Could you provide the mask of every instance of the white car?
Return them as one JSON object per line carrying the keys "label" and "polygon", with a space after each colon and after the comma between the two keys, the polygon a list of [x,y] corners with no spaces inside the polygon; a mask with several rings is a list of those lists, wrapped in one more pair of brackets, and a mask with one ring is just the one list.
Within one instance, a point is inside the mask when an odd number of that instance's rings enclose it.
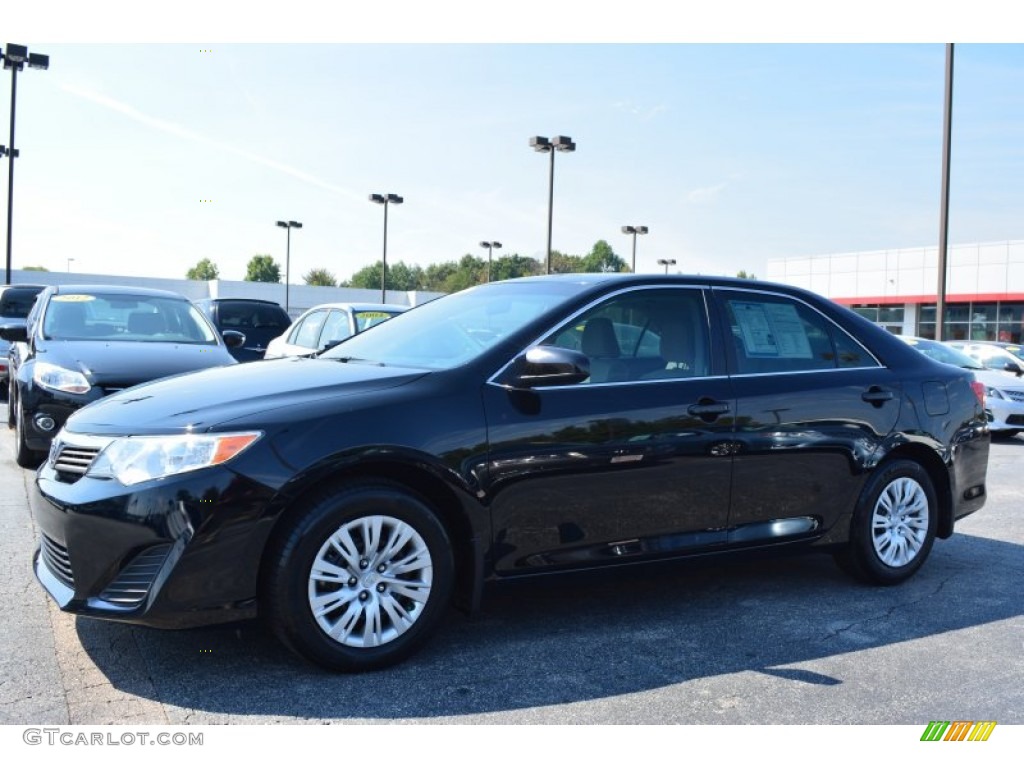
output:
{"label": "white car", "polygon": [[916,337],[899,336],[906,342],[924,354],[940,362],[971,370],[977,379],[986,389],[986,409],[989,419],[989,428],[994,437],[1012,437],[1024,429],[1024,380],[1015,374],[985,367],[975,359],[949,344]]}
{"label": "white car", "polygon": [[263,359],[311,355],[320,352],[348,338],[407,310],[406,306],[386,304],[358,303],[329,303],[312,307],[291,324],[284,334],[270,341]]}

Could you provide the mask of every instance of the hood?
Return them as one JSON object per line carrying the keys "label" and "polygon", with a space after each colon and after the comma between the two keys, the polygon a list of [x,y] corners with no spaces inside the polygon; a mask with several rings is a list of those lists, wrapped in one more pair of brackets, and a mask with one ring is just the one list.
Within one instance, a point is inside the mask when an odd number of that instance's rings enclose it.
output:
{"label": "hood", "polygon": [[1008,389],[1013,390],[1024,389],[1024,377],[1019,377],[1015,374],[1010,372],[987,368],[979,370],[971,370],[977,380],[986,386],[998,389]]}
{"label": "hood", "polygon": [[236,363],[223,346],[184,344],[166,342],[98,341],[81,340],[59,341],[49,340],[40,344],[36,358],[62,367],[83,372],[93,385],[126,387],[181,373]]}
{"label": "hood", "polygon": [[238,365],[201,371],[134,387],[98,401],[74,413],[65,426],[71,432],[100,434],[156,434],[207,430],[220,423],[302,403],[400,386],[426,375],[425,371],[304,358],[286,358]]}

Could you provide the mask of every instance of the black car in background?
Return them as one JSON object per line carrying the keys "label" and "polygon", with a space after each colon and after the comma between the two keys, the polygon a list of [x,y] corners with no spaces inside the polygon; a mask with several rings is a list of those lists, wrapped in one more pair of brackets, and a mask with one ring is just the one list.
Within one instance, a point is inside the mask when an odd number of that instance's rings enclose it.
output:
{"label": "black car in background", "polygon": [[896,585],[920,569],[936,540],[951,537],[956,521],[984,506],[989,440],[982,388],[968,371],[935,362],[856,314],[801,289],[755,281],[705,277],[594,274],[539,277],[487,284],[424,304],[352,337],[315,358],[289,358],[261,363],[199,372],[113,395],[72,415],[36,478],[29,498],[42,541],[34,562],[37,578],[64,611],[161,627],[180,627],[262,616],[286,645],[317,664],[336,670],[372,670],[406,658],[431,634],[452,600],[473,609],[489,583],[552,572],[720,554],[830,552],[849,573],[868,584]]}
{"label": "black car in background", "polygon": [[235,331],[245,335],[244,343],[230,349],[231,353],[240,363],[263,359],[270,341],[283,334],[289,327],[292,321],[286,311],[277,303],[265,300],[249,299],[216,298],[198,300],[194,302],[211,321],[220,332]]}
{"label": "black car in background", "polygon": [[[39,285],[0,285],[0,326],[11,323],[19,323],[25,321],[38,293],[42,291],[45,286]],[[0,385],[5,387],[9,371],[8,355],[10,346],[10,342],[0,339]]]}
{"label": "black car in background", "polygon": [[226,343],[241,343],[241,334],[232,334],[224,341],[206,319],[185,297],[171,292],[133,287],[66,285],[42,289],[26,320],[0,326],[0,337],[12,343],[8,409],[10,426],[15,430],[16,462],[23,467],[34,467],[44,458],[53,438],[73,411],[102,397],[143,382],[185,372],[236,363],[227,350]]}

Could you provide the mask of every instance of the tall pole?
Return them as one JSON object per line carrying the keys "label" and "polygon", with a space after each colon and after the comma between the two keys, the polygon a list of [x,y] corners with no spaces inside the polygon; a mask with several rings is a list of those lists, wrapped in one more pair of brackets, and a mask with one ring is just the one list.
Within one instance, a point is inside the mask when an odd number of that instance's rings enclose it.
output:
{"label": "tall pole", "polygon": [[938,284],[937,293],[935,338],[938,342],[944,339],[944,322],[947,282],[947,254],[948,232],[949,190],[951,145],[951,129],[954,53],[954,44],[946,44],[945,86],[941,198],[940,215],[940,230],[938,256]]}
{"label": "tall pole", "polygon": [[12,254],[13,201],[14,160],[18,156],[15,147],[15,123],[16,89],[18,67],[16,63],[11,67],[12,77],[10,118],[9,163],[9,183],[7,215],[6,262],[5,284],[11,284]]}
{"label": "tall pole", "polygon": [[[546,273],[550,275],[552,264],[552,233],[553,211],[553,190],[554,178],[555,148],[553,146],[548,150],[550,155],[549,188],[548,222],[547,235],[547,244]],[[13,145],[13,136],[12,138],[12,147]]]}
{"label": "tall pole", "polygon": [[385,196],[384,205],[384,221],[383,244],[382,270],[381,285],[381,303],[386,303],[386,285],[387,263],[387,241],[388,219],[388,200]]}
{"label": "tall pole", "polygon": [[286,305],[285,309],[288,314],[290,307],[289,291],[290,287],[290,233],[291,227],[289,226],[285,228],[287,233],[286,240],[286,273],[285,277],[286,295]]}
{"label": "tall pole", "polygon": [[633,228],[632,239],[632,273],[635,274],[636,272],[636,249],[637,233],[636,228]]}

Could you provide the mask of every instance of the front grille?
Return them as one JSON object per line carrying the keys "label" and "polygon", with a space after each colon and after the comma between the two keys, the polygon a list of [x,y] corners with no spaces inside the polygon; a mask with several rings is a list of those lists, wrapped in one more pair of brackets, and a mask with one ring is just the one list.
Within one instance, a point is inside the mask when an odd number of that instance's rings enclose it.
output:
{"label": "front grille", "polygon": [[1024,402],[1024,390],[1015,390],[1001,389],[1002,392],[1011,400],[1018,402]]}
{"label": "front grille", "polygon": [[41,552],[43,560],[49,571],[68,588],[74,589],[74,580],[68,550],[64,547],[43,534],[41,541]]}
{"label": "front grille", "polygon": [[86,447],[64,444],[61,445],[53,462],[54,471],[60,475],[78,477],[83,476],[100,451],[98,447]]}
{"label": "front grille", "polygon": [[1024,425],[1024,415],[1015,414],[1009,416],[1006,420],[1007,424],[1016,426],[1020,426]]}
{"label": "front grille", "polygon": [[123,568],[114,581],[109,584],[99,596],[100,600],[128,608],[136,607],[145,600],[171,548],[170,543],[149,547],[134,558]]}

